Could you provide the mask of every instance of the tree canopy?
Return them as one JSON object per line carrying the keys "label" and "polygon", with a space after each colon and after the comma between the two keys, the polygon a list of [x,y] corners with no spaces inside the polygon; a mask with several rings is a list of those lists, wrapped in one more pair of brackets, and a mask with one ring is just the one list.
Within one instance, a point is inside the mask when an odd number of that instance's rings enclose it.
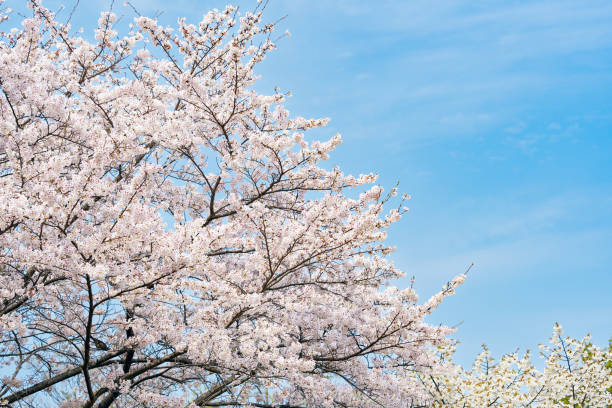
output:
{"label": "tree canopy", "polygon": [[401,217],[401,207],[384,213],[383,205],[396,191],[384,195],[372,173],[355,177],[320,165],[341,140],[338,134],[327,141],[307,141],[304,131],[325,125],[326,119],[293,118],[283,106],[284,94],[261,95],[253,90],[255,66],[273,49],[273,24],[262,24],[262,7],[241,15],[235,7],[207,13],[197,25],[180,18],[175,28],[160,26],[155,19],[138,16],[130,32],[119,35],[114,13],[103,13],[91,42],[77,35],[35,0],[28,2],[32,15],[22,21],[22,28],[3,32],[0,41],[0,153],[0,266],[0,360],[5,374],[0,396],[6,406],[120,407],[269,406],[398,406],[425,396],[418,379],[401,373],[436,369],[435,347],[446,345],[450,328],[428,325],[423,318],[464,279],[462,275],[426,303],[418,303],[413,289],[399,290],[385,283],[403,275],[389,260],[385,229]]}

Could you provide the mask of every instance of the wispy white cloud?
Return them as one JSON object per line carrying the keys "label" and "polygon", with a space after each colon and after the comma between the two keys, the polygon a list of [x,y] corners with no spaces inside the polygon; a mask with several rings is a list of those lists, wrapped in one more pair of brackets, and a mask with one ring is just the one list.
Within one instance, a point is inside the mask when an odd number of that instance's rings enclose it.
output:
{"label": "wispy white cloud", "polygon": [[[335,2],[297,1],[288,6],[290,23],[293,16],[304,16],[308,24],[316,24],[318,33],[306,30],[305,42],[332,49],[342,42],[342,51],[335,54],[343,56],[338,64],[344,70],[353,70],[351,64],[358,67],[360,73],[356,81],[366,77],[370,80],[342,89],[336,77],[320,78],[331,83],[327,97],[334,99],[349,97],[353,108],[361,111],[360,104],[366,104],[370,112],[387,112],[400,105],[406,107],[408,117],[396,115],[398,121],[410,120],[413,134],[454,135],[491,130],[491,124],[500,129],[507,128],[520,121],[528,122],[524,116],[531,110],[538,109],[541,97],[560,92],[578,92],[592,86],[612,85],[609,62],[589,54],[612,49],[612,4],[606,1],[540,0],[525,2],[472,2],[451,0],[436,2],[435,8],[425,0],[402,2],[387,0],[378,2],[343,0]],[[480,118],[484,115],[492,120],[475,120],[471,126],[454,127],[455,123],[447,119],[465,117]],[[571,64],[579,67],[570,71]]]}

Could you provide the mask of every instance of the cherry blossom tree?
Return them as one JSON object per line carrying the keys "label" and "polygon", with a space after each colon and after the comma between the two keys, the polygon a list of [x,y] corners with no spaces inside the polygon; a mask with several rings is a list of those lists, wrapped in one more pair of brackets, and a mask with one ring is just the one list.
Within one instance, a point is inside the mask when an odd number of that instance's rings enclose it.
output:
{"label": "cherry blossom tree", "polygon": [[560,325],[556,323],[549,345],[540,345],[540,355],[544,361],[543,369],[539,370],[533,364],[528,351],[521,357],[517,352],[505,355],[497,363],[486,346],[476,359],[471,370],[466,370],[458,366],[453,366],[452,359],[454,345],[443,347],[439,355],[441,364],[447,365],[447,374],[442,376],[415,374],[428,389],[431,399],[425,406],[438,407],[454,407],[477,408],[484,407],[597,408],[612,407],[612,341],[608,348],[601,348],[593,344],[588,336],[581,340],[564,336]]}
{"label": "cherry blossom tree", "polygon": [[428,398],[427,389],[412,372],[439,374],[435,348],[446,345],[450,328],[428,325],[423,319],[465,278],[462,274],[429,300],[419,304],[413,289],[397,290],[388,282],[403,275],[388,259],[385,230],[401,216],[403,209],[382,210],[395,190],[385,195],[372,174],[355,177],[321,165],[342,140],[337,135],[322,143],[303,136],[306,130],[324,126],[327,120],[292,117],[283,105],[286,94],[261,95],[253,90],[255,67],[273,48],[273,24],[262,24],[262,6],[244,14],[233,7],[207,13],[197,25],[180,18],[175,28],[160,26],[155,19],[138,16],[124,36],[119,34],[115,14],[103,13],[90,43],[35,0],[28,1],[31,16],[22,20],[20,29],[8,28],[10,12],[5,8],[0,17],[5,28],[0,40],[0,402],[3,407],[188,407],[215,406],[346,407],[405,406]]}

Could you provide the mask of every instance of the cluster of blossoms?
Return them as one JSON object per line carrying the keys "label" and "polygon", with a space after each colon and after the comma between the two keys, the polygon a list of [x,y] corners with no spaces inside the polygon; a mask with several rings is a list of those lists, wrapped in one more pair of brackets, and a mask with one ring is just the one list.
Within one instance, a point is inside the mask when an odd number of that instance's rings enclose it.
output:
{"label": "cluster of blossoms", "polygon": [[532,362],[528,351],[522,357],[515,353],[505,355],[496,363],[485,346],[476,359],[471,371],[453,365],[451,361],[455,346],[446,347],[440,350],[440,363],[447,365],[448,373],[442,376],[416,374],[429,391],[430,399],[422,406],[433,407],[456,407],[475,408],[486,407],[593,408],[604,408],[612,406],[612,343],[606,348],[601,348],[591,343],[588,336],[581,340],[564,337],[561,326],[556,324],[549,345],[540,345],[540,354],[543,360],[543,369],[537,369]]}
{"label": "cluster of blossoms", "polygon": [[[213,406],[356,407],[401,406],[427,397],[426,389],[411,372],[437,374],[436,347],[447,346],[450,328],[429,325],[423,320],[464,278],[458,278],[428,302],[419,303],[413,289],[398,290],[387,283],[403,274],[387,260],[386,230],[404,210],[382,211],[388,199],[371,174],[354,177],[320,165],[341,141],[339,135],[325,142],[307,141],[304,131],[325,125],[326,119],[292,118],[283,106],[284,94],[261,95],[253,91],[254,68],[272,48],[273,25],[261,24],[262,6],[241,15],[235,7],[208,12],[197,25],[178,19],[177,28],[163,27],[154,19],[137,17],[129,34],[120,37],[113,13],[102,14],[92,42],[76,35],[37,0],[28,0],[32,15],[18,27],[0,33],[0,392],[1,407],[186,407]],[[7,27],[7,10],[0,17]]]}

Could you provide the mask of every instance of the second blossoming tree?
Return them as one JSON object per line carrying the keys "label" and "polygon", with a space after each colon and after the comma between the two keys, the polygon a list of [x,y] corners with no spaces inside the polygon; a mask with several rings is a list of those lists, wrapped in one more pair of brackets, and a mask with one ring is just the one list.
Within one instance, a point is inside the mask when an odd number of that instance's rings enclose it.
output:
{"label": "second blossoming tree", "polygon": [[522,357],[516,352],[502,356],[497,362],[486,347],[477,357],[470,371],[453,365],[454,344],[440,349],[440,364],[446,364],[449,369],[444,375],[438,376],[434,375],[424,376],[420,373],[413,372],[428,389],[431,400],[426,403],[426,407],[437,408],[463,407],[468,408],[491,407],[518,408],[579,408],[612,407],[612,343],[605,349],[591,343],[589,335],[580,340],[564,336],[560,325],[556,323],[549,345],[540,345],[540,353],[544,363],[541,369],[537,368],[531,360],[530,353],[526,352]]}
{"label": "second blossoming tree", "polygon": [[400,217],[401,209],[383,213],[385,199],[372,174],[355,177],[319,165],[340,142],[338,135],[326,142],[306,142],[304,131],[324,125],[326,121],[291,117],[283,107],[283,94],[262,95],[253,91],[254,68],[274,46],[270,38],[274,25],[261,25],[261,9],[239,15],[235,7],[209,13],[196,25],[180,20],[174,31],[146,17],[136,17],[134,28],[125,36],[117,35],[114,14],[101,15],[93,43],[72,34],[69,26],[58,23],[50,11],[31,0],[31,16],[22,21],[22,28],[9,30],[9,15],[4,12],[0,51],[0,361],[3,365],[0,398],[2,406],[129,407],[261,406],[402,406],[427,397],[424,387],[407,371],[429,372],[437,367],[431,346],[443,345],[450,329],[427,325],[423,319],[462,280],[461,276],[431,300],[420,305],[412,289],[398,290],[385,283],[402,275],[386,258],[385,229]]}

